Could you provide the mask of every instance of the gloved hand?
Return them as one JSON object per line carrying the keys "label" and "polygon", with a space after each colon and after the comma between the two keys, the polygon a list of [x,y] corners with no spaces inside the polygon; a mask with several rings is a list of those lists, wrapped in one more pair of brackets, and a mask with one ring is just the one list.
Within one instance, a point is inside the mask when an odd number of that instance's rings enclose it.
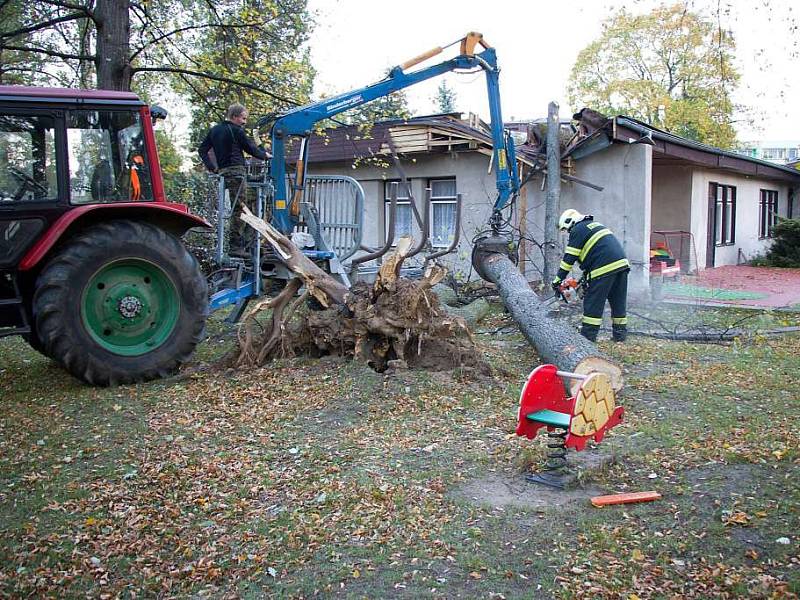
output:
{"label": "gloved hand", "polygon": [[554,280],[551,285],[552,288],[557,298],[561,295],[561,281],[559,280]]}

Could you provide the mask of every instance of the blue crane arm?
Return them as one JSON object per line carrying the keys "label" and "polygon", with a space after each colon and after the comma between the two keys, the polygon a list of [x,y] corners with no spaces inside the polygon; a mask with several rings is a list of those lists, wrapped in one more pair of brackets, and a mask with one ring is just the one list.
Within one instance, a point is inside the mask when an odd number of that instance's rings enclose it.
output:
{"label": "blue crane arm", "polygon": [[[391,93],[451,71],[462,69],[466,70],[480,68],[485,71],[490,111],[494,163],[498,196],[494,206],[495,213],[505,208],[519,188],[514,142],[504,129],[500,105],[499,78],[495,49],[484,44],[479,34],[469,34],[462,42],[462,54],[451,59],[430,67],[407,73],[403,70],[442,51],[440,47],[392,69],[385,79],[371,85],[294,109],[280,116],[273,125],[271,136],[273,158],[271,166],[271,174],[275,184],[273,219],[276,227],[284,233],[290,233],[299,215],[299,198],[303,188],[308,154],[307,141],[316,123]],[[301,144],[297,167],[297,176],[293,186],[293,199],[289,201],[286,185],[287,172],[285,155],[287,139],[291,136],[301,137]],[[464,54],[464,42],[474,36],[473,44],[479,41],[485,48],[482,52],[475,54],[468,50]]]}

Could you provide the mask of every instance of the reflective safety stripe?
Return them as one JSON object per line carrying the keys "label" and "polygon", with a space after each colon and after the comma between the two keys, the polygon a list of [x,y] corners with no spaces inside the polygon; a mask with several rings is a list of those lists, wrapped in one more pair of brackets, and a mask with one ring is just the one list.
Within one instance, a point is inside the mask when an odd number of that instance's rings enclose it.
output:
{"label": "reflective safety stripe", "polygon": [[572,267],[572,265],[562,260],[560,263],[560,268],[566,270],[566,271],[570,271]]}
{"label": "reflective safety stripe", "polygon": [[586,324],[599,326],[602,325],[602,318],[598,318],[586,316],[584,315],[582,319],[582,322]]}
{"label": "reflective safety stripe", "polygon": [[612,317],[612,324],[617,325],[626,325],[627,323],[627,317]]}
{"label": "reflective safety stripe", "polygon": [[580,252],[579,259],[582,264],[584,262],[586,257],[590,251],[597,242],[601,238],[612,233],[609,229],[603,229],[593,234],[587,241],[584,245]]}
{"label": "reflective safety stripe", "polygon": [[578,257],[580,256],[580,249],[568,246],[567,246],[564,253]]}
{"label": "reflective safety stripe", "polygon": [[602,226],[602,224],[601,223],[593,222],[589,224],[588,223],[587,228],[591,230]]}
{"label": "reflective safety stripe", "polygon": [[623,258],[598,268],[591,271],[590,278],[594,279],[595,278],[620,269],[629,267],[630,264],[627,258]]}
{"label": "reflective safety stripe", "polygon": [[552,283],[554,284],[558,284],[562,281],[560,277],[555,277],[555,278]]}

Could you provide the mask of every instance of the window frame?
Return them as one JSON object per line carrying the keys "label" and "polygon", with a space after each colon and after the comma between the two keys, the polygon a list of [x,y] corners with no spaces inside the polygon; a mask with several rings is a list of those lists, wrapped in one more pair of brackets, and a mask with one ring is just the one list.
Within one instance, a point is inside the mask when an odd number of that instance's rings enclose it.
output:
{"label": "window frame", "polygon": [[66,142],[64,112],[60,110],[37,108],[21,108],[16,102],[13,106],[0,104],[0,113],[23,117],[48,117],[53,119],[54,150],[56,181],[55,197],[35,199],[23,201],[14,201],[0,204],[0,211],[6,210],[19,211],[22,206],[27,207],[37,205],[61,205],[67,202],[68,181],[67,168],[65,164],[66,156]]}
{"label": "window frame", "polygon": [[[737,190],[736,186],[714,182],[708,183],[713,192],[711,195],[715,198],[714,225],[713,232],[714,236],[714,245],[718,247],[731,246],[735,244],[736,232],[736,210]],[[721,219],[720,224],[720,235],[718,236],[716,227],[718,219]]]}
{"label": "window frame", "polygon": [[759,214],[758,239],[770,239],[774,237],[774,228],[777,223],[778,213],[778,190],[759,189]]}
{"label": "window frame", "polygon": [[[413,196],[412,189],[412,179],[407,179],[406,196],[401,195],[402,191],[402,180],[398,179],[389,179],[384,181],[384,202],[383,206],[384,220],[384,243],[389,236],[389,206],[391,201],[390,196],[391,183],[398,183],[398,195],[397,202],[398,214],[401,206],[407,206],[411,214],[411,229],[408,233],[413,235],[414,223],[413,209],[410,200]],[[396,219],[393,241],[391,246],[395,247],[400,236],[397,235],[397,227],[398,223]]]}
{"label": "window frame", "polygon": [[[153,177],[153,161],[159,159],[152,153],[148,143],[145,120],[149,117],[143,113],[140,106],[104,105],[87,104],[76,107],[71,107],[65,111],[63,122],[64,172],[67,200],[71,206],[83,206],[97,204],[113,204],[129,202],[151,202],[157,199],[156,183]],[[80,200],[73,196],[72,183],[72,171],[70,161],[70,149],[69,130],[81,130],[70,126],[72,114],[96,112],[124,113],[132,115],[139,127],[139,134],[141,138],[141,154],[144,160],[144,167],[137,169],[149,189],[150,197],[130,198],[116,198],[112,196],[107,198],[93,198],[90,191],[88,199]],[[128,165],[127,157],[114,156],[114,151],[122,151],[122,141],[119,134],[133,125],[120,129],[109,129],[97,128],[95,131],[114,132],[116,139],[109,134],[109,141],[112,154],[110,160],[113,178],[115,184],[114,189],[116,194],[116,186],[127,167],[129,172],[133,170],[132,165]],[[85,129],[91,131],[96,129]]]}
{"label": "window frame", "polygon": [[[434,233],[435,229],[434,222],[434,204],[448,204],[457,205],[458,190],[457,185],[457,178],[454,176],[443,176],[439,177],[428,178],[427,185],[431,191],[430,202],[429,238],[433,248],[446,248],[450,246],[453,238],[451,236],[445,243],[438,243],[434,242]],[[454,195],[450,196],[433,196],[433,182],[453,182],[455,189]],[[455,236],[455,231],[453,231],[452,236]],[[458,227],[458,223],[455,223],[455,227]]]}

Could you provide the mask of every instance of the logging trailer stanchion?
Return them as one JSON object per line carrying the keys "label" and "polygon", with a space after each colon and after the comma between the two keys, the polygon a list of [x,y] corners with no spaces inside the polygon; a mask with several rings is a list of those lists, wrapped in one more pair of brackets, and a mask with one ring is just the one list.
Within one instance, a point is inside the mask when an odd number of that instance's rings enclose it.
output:
{"label": "logging trailer stanchion", "polygon": [[[542,472],[526,476],[527,480],[557,488],[564,489],[571,478],[568,470],[566,456],[568,447],[579,451],[584,450],[589,438],[599,444],[607,431],[622,422],[624,409],[616,405],[615,394],[607,374],[601,373],[582,374],[560,371],[553,365],[541,365],[532,372],[522,390],[518,415],[517,435],[533,439],[542,427],[547,428],[549,454]],[[577,380],[581,383],[570,398],[566,396],[564,380]]]}

